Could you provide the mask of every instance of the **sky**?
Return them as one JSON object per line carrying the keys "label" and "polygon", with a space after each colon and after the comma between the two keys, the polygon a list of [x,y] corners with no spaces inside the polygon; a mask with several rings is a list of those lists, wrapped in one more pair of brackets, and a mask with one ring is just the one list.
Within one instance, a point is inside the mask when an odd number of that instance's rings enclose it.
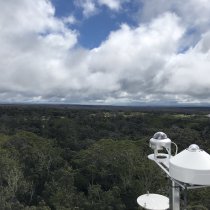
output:
{"label": "sky", "polygon": [[47,103],[82,104],[114,105],[210,105],[210,0],[74,0],[18,0],[0,0],[0,103]]}

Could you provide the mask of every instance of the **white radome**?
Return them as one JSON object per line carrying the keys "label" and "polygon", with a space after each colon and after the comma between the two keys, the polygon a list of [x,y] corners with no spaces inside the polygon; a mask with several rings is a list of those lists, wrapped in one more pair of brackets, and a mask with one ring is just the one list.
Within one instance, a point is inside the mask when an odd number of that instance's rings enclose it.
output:
{"label": "white radome", "polygon": [[167,136],[165,133],[161,132],[156,132],[158,133],[155,133],[153,137],[150,140],[150,147],[154,150],[161,150],[164,148],[162,147],[169,148],[171,147],[171,141]]}
{"label": "white radome", "polygon": [[169,198],[165,196],[157,194],[148,194],[150,193],[142,195],[137,198],[137,203],[143,208],[149,210],[165,210],[169,209]]}
{"label": "white radome", "polygon": [[169,173],[171,177],[179,181],[195,185],[210,185],[210,155],[204,151],[199,148],[196,144],[193,144],[189,146],[189,148],[184,150],[176,155],[170,159],[169,164]]}

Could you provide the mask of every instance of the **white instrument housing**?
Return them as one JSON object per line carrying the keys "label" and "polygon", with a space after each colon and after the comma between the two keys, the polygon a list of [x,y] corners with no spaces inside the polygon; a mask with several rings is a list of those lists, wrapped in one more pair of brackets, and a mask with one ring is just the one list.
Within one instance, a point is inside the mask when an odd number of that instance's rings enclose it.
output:
{"label": "white instrument housing", "polygon": [[196,144],[193,144],[189,146],[189,148],[184,150],[176,155],[170,159],[169,164],[169,176],[181,182],[190,184],[195,185],[210,185],[210,155],[204,151],[199,148]]}

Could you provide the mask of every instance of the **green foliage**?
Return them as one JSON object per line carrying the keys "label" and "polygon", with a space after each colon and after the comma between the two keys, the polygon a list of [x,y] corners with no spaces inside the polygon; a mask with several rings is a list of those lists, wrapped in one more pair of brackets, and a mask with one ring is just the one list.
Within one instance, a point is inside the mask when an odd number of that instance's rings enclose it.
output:
{"label": "green foliage", "polygon": [[208,208],[204,207],[206,206],[198,205],[192,205],[194,206],[189,205],[186,209],[189,210],[208,210]]}
{"label": "green foliage", "polygon": [[17,200],[16,202],[16,197],[24,184],[22,180],[23,179],[23,175],[19,165],[16,161],[12,159],[8,153],[5,150],[1,149],[0,152],[0,169],[1,167],[0,174],[0,200],[1,208],[6,209],[11,209],[14,203],[18,202]]}
{"label": "green foliage", "polygon": [[[134,142],[127,140],[121,141],[105,140],[101,140],[89,148],[78,153],[73,160],[73,164],[77,169],[76,184],[78,188],[84,191],[89,193],[90,188],[86,187],[93,186],[99,186],[107,192],[111,190],[116,187],[120,190],[120,196],[126,206],[127,209],[132,208],[136,208],[136,199],[140,193],[146,193],[148,189],[152,191],[155,190],[162,189],[164,181],[159,171],[156,167],[147,160],[142,151],[141,142]],[[156,173],[156,176],[153,176],[153,173]]]}
{"label": "green foliage", "polygon": [[86,205],[86,209],[99,210],[97,209],[104,210],[123,210],[125,209],[125,205],[122,202],[120,196],[120,190],[118,187],[114,187],[111,189],[107,191],[104,191],[101,187],[100,185],[90,185],[88,189],[88,199],[89,201],[87,207]]}
{"label": "green foliage", "polygon": [[58,170],[51,174],[50,181],[45,184],[45,187],[44,196],[46,200],[50,205],[53,209],[57,209],[66,210],[75,209],[79,204],[79,200],[80,196],[75,194],[74,179],[74,172],[70,167],[66,166],[64,166],[64,167]]}
{"label": "green foliage", "polygon": [[[148,146],[149,139],[158,130],[166,132],[169,137],[178,144],[180,151],[192,143],[196,143],[210,153],[210,118],[206,117],[209,110],[198,112],[200,110],[179,111],[181,110],[170,111],[162,110],[150,111],[146,109],[142,111],[114,110],[69,109],[68,107],[31,107],[17,106],[11,107],[0,107],[0,208],[4,210],[138,210],[136,198],[147,191],[168,195],[167,180],[156,165],[147,159],[147,155],[152,152]],[[210,190],[208,188],[191,191],[188,196],[188,209],[210,209],[209,195]]]}

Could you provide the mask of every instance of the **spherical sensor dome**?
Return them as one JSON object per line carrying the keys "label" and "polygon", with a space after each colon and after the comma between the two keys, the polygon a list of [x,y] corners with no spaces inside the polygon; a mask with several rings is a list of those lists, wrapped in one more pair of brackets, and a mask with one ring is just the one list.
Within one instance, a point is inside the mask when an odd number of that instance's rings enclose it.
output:
{"label": "spherical sensor dome", "polygon": [[160,140],[167,139],[168,138],[166,134],[162,132],[156,132],[153,137],[153,139]]}
{"label": "spherical sensor dome", "polygon": [[161,132],[158,132],[154,134],[153,138],[150,139],[150,147],[153,149],[157,149],[159,150],[163,148],[161,147],[165,147],[170,148],[171,142],[171,141],[167,136],[165,133]]}

